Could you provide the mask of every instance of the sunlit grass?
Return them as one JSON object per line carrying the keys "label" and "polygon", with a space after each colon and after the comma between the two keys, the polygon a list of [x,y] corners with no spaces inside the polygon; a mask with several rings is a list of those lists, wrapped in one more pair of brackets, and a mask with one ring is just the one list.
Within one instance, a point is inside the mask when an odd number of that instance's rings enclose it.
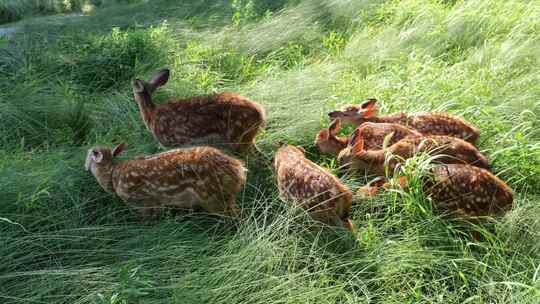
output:
{"label": "sunlit grass", "polygon": [[[540,57],[537,50],[540,37],[540,6],[533,1],[231,1],[177,1],[159,0],[98,8],[86,17],[26,19],[0,51],[0,187],[3,193],[0,208],[0,300],[4,303],[491,303],[534,303],[540,300],[540,119]],[[357,229],[356,235],[310,221],[306,214],[279,201],[270,169],[249,162],[248,184],[237,201],[243,207],[241,219],[235,223],[204,214],[171,214],[155,222],[143,223],[120,199],[103,191],[82,165],[88,146],[127,143],[126,158],[160,149],[143,125],[131,92],[130,82],[133,77],[147,78],[164,65],[172,69],[171,81],[156,93],[156,101],[226,90],[238,92],[266,105],[269,125],[257,140],[264,153],[271,157],[280,139],[305,147],[309,158],[333,170],[355,191],[373,177],[344,172],[332,157],[319,155],[312,141],[319,128],[328,125],[327,111],[371,97],[379,98],[382,113],[401,111],[446,111],[463,116],[482,129],[479,148],[491,159],[494,171],[515,190],[515,206],[504,217],[471,223],[436,210],[421,190],[420,177],[431,165],[423,156],[409,160],[401,169],[413,181],[407,191],[397,186],[370,199],[355,198],[352,217]]]}

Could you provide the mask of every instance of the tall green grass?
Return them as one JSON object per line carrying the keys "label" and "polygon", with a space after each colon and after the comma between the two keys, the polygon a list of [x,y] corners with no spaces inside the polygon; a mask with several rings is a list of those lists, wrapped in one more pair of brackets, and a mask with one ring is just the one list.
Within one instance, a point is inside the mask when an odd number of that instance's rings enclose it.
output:
{"label": "tall green grass", "polygon": [[[160,0],[105,7],[87,16],[27,20],[0,50],[0,156],[0,298],[2,303],[534,303],[540,302],[540,77],[539,46],[540,6],[537,2],[509,1],[181,1]],[[370,199],[355,198],[352,217],[358,231],[354,234],[322,226],[278,199],[270,168],[249,164],[248,183],[237,201],[242,207],[242,219],[233,223],[208,214],[170,214],[157,221],[144,223],[116,197],[102,191],[91,175],[83,170],[84,153],[91,145],[127,142],[126,158],[160,149],[143,125],[131,93],[130,80],[135,77],[146,78],[163,65],[172,68],[171,82],[156,93],[156,101],[231,89],[266,105],[269,122],[257,140],[264,153],[272,155],[279,139],[306,147],[308,157],[333,170],[354,190],[371,178],[344,173],[332,157],[319,155],[312,143],[317,130],[328,123],[327,111],[371,96],[380,99],[381,112],[439,110],[464,116],[481,129],[480,147],[492,160],[495,173],[504,178],[515,191],[515,207],[503,217],[470,223],[435,211],[418,184],[406,192],[398,187]],[[408,161],[402,171],[414,181],[430,163],[421,157]]]}
{"label": "tall green grass", "polygon": [[0,3],[0,24],[18,21],[24,18],[46,15],[63,14],[86,12],[91,12],[97,7],[119,4],[126,4],[142,2],[142,0],[2,0]]}

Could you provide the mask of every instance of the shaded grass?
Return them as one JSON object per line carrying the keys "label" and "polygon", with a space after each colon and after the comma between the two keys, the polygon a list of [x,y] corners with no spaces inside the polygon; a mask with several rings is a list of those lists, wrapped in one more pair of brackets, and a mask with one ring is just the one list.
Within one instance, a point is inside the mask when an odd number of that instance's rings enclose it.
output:
{"label": "shaded grass", "polygon": [[[11,55],[0,57],[0,140],[0,183],[3,195],[0,211],[0,298],[6,303],[310,303],[533,303],[539,300],[540,151],[538,125],[540,110],[539,64],[537,51],[540,7],[533,2],[461,1],[323,1],[286,2],[258,1],[158,1],[106,8],[84,18],[28,20],[3,50]],[[505,216],[475,224],[441,215],[415,185],[409,192],[393,191],[366,201],[356,198],[352,217],[359,231],[354,235],[320,226],[278,199],[270,169],[250,165],[249,182],[238,200],[243,209],[242,221],[231,223],[217,217],[200,214],[169,215],[159,221],[143,224],[118,198],[103,192],[88,173],[82,170],[85,152],[89,145],[127,143],[126,158],[160,150],[143,125],[131,95],[130,80],[135,77],[146,78],[163,65],[174,71],[170,83],[156,94],[158,103],[170,97],[233,90],[261,102],[268,109],[269,124],[257,142],[271,156],[279,139],[307,147],[308,157],[332,169],[354,190],[370,178],[343,173],[333,158],[318,155],[312,143],[318,128],[327,124],[327,111],[372,96],[381,100],[381,112],[440,110],[462,115],[482,129],[480,148],[491,158],[495,170],[516,192],[515,208]],[[405,167],[407,175],[415,177],[426,162],[416,158]]]}

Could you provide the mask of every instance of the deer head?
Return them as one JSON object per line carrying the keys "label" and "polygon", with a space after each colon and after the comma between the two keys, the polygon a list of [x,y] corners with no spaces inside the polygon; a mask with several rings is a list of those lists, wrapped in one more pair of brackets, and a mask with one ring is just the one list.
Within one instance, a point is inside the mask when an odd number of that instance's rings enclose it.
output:
{"label": "deer head", "polygon": [[338,156],[338,161],[346,166],[349,166],[356,169],[364,169],[369,171],[384,172],[384,164],[385,150],[364,150],[364,139],[362,138],[361,129],[357,128],[353,133],[346,148],[341,151]]}
{"label": "deer head", "polygon": [[336,155],[347,146],[348,136],[336,136],[337,132],[341,129],[341,120],[338,118],[331,122],[328,128],[321,129],[317,135],[314,143],[322,153],[332,154]]}
{"label": "deer head", "polygon": [[355,125],[359,125],[365,122],[372,121],[377,115],[378,110],[376,104],[378,99],[370,98],[365,101],[359,105],[353,105],[345,107],[342,111],[337,111],[329,112],[328,115],[331,119],[335,119],[340,118],[343,122],[350,123]]}
{"label": "deer head", "polygon": [[121,143],[112,149],[104,147],[94,147],[88,150],[88,151],[85,163],[85,169],[91,172],[98,181],[98,182],[105,191],[109,192],[113,192],[112,181],[112,171],[114,167],[115,163],[114,158],[120,154],[121,154],[125,147],[125,143]]}
{"label": "deer head", "polygon": [[170,73],[169,69],[162,69],[157,73],[153,76],[151,80],[147,81],[136,79],[133,81],[132,86],[134,97],[138,104],[141,112],[142,117],[147,127],[151,130],[150,126],[154,119],[153,112],[156,107],[152,100],[152,93],[158,88],[166,84],[169,78]]}

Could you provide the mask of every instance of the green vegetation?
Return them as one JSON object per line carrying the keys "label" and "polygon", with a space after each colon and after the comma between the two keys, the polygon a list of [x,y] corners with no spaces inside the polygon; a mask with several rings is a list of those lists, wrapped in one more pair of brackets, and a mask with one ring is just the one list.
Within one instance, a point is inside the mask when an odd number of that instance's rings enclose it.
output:
{"label": "green vegetation", "polygon": [[[84,16],[53,16],[22,20],[0,46],[0,167],[0,303],[536,303],[540,301],[540,13],[538,1],[498,0],[445,1],[429,0],[380,1],[158,0],[132,1],[102,7]],[[131,94],[130,80],[135,77],[145,78],[164,65],[173,71],[171,82],[157,93],[156,100],[228,90],[245,95],[266,105],[269,121],[266,130],[257,140],[262,150],[271,156],[279,139],[304,146],[309,158],[330,167],[354,189],[366,182],[364,177],[343,175],[332,157],[318,155],[312,141],[319,128],[327,124],[327,110],[375,96],[381,101],[382,112],[442,110],[465,116],[482,130],[480,148],[492,159],[494,171],[516,191],[515,207],[506,216],[473,224],[440,215],[413,183],[410,192],[394,191],[369,200],[355,200],[352,217],[358,231],[355,235],[321,226],[279,201],[269,168],[251,167],[248,184],[238,200],[243,209],[242,219],[234,224],[216,217],[199,214],[172,214],[156,222],[144,223],[115,196],[105,193],[83,167],[85,152],[91,145],[127,142],[126,158],[160,149],[144,127]],[[413,178],[428,164],[421,158],[410,160],[402,170]],[[13,1],[0,1],[0,22],[16,20],[5,13],[16,11]],[[30,8],[19,11],[18,16],[31,16],[39,13]],[[42,3],[46,1],[15,1],[21,3]]]}
{"label": "green vegetation", "polygon": [[26,17],[56,14],[60,13],[65,14],[85,12],[92,12],[96,7],[107,6],[122,3],[135,3],[142,2],[142,0],[0,0],[0,24],[17,21]]}

